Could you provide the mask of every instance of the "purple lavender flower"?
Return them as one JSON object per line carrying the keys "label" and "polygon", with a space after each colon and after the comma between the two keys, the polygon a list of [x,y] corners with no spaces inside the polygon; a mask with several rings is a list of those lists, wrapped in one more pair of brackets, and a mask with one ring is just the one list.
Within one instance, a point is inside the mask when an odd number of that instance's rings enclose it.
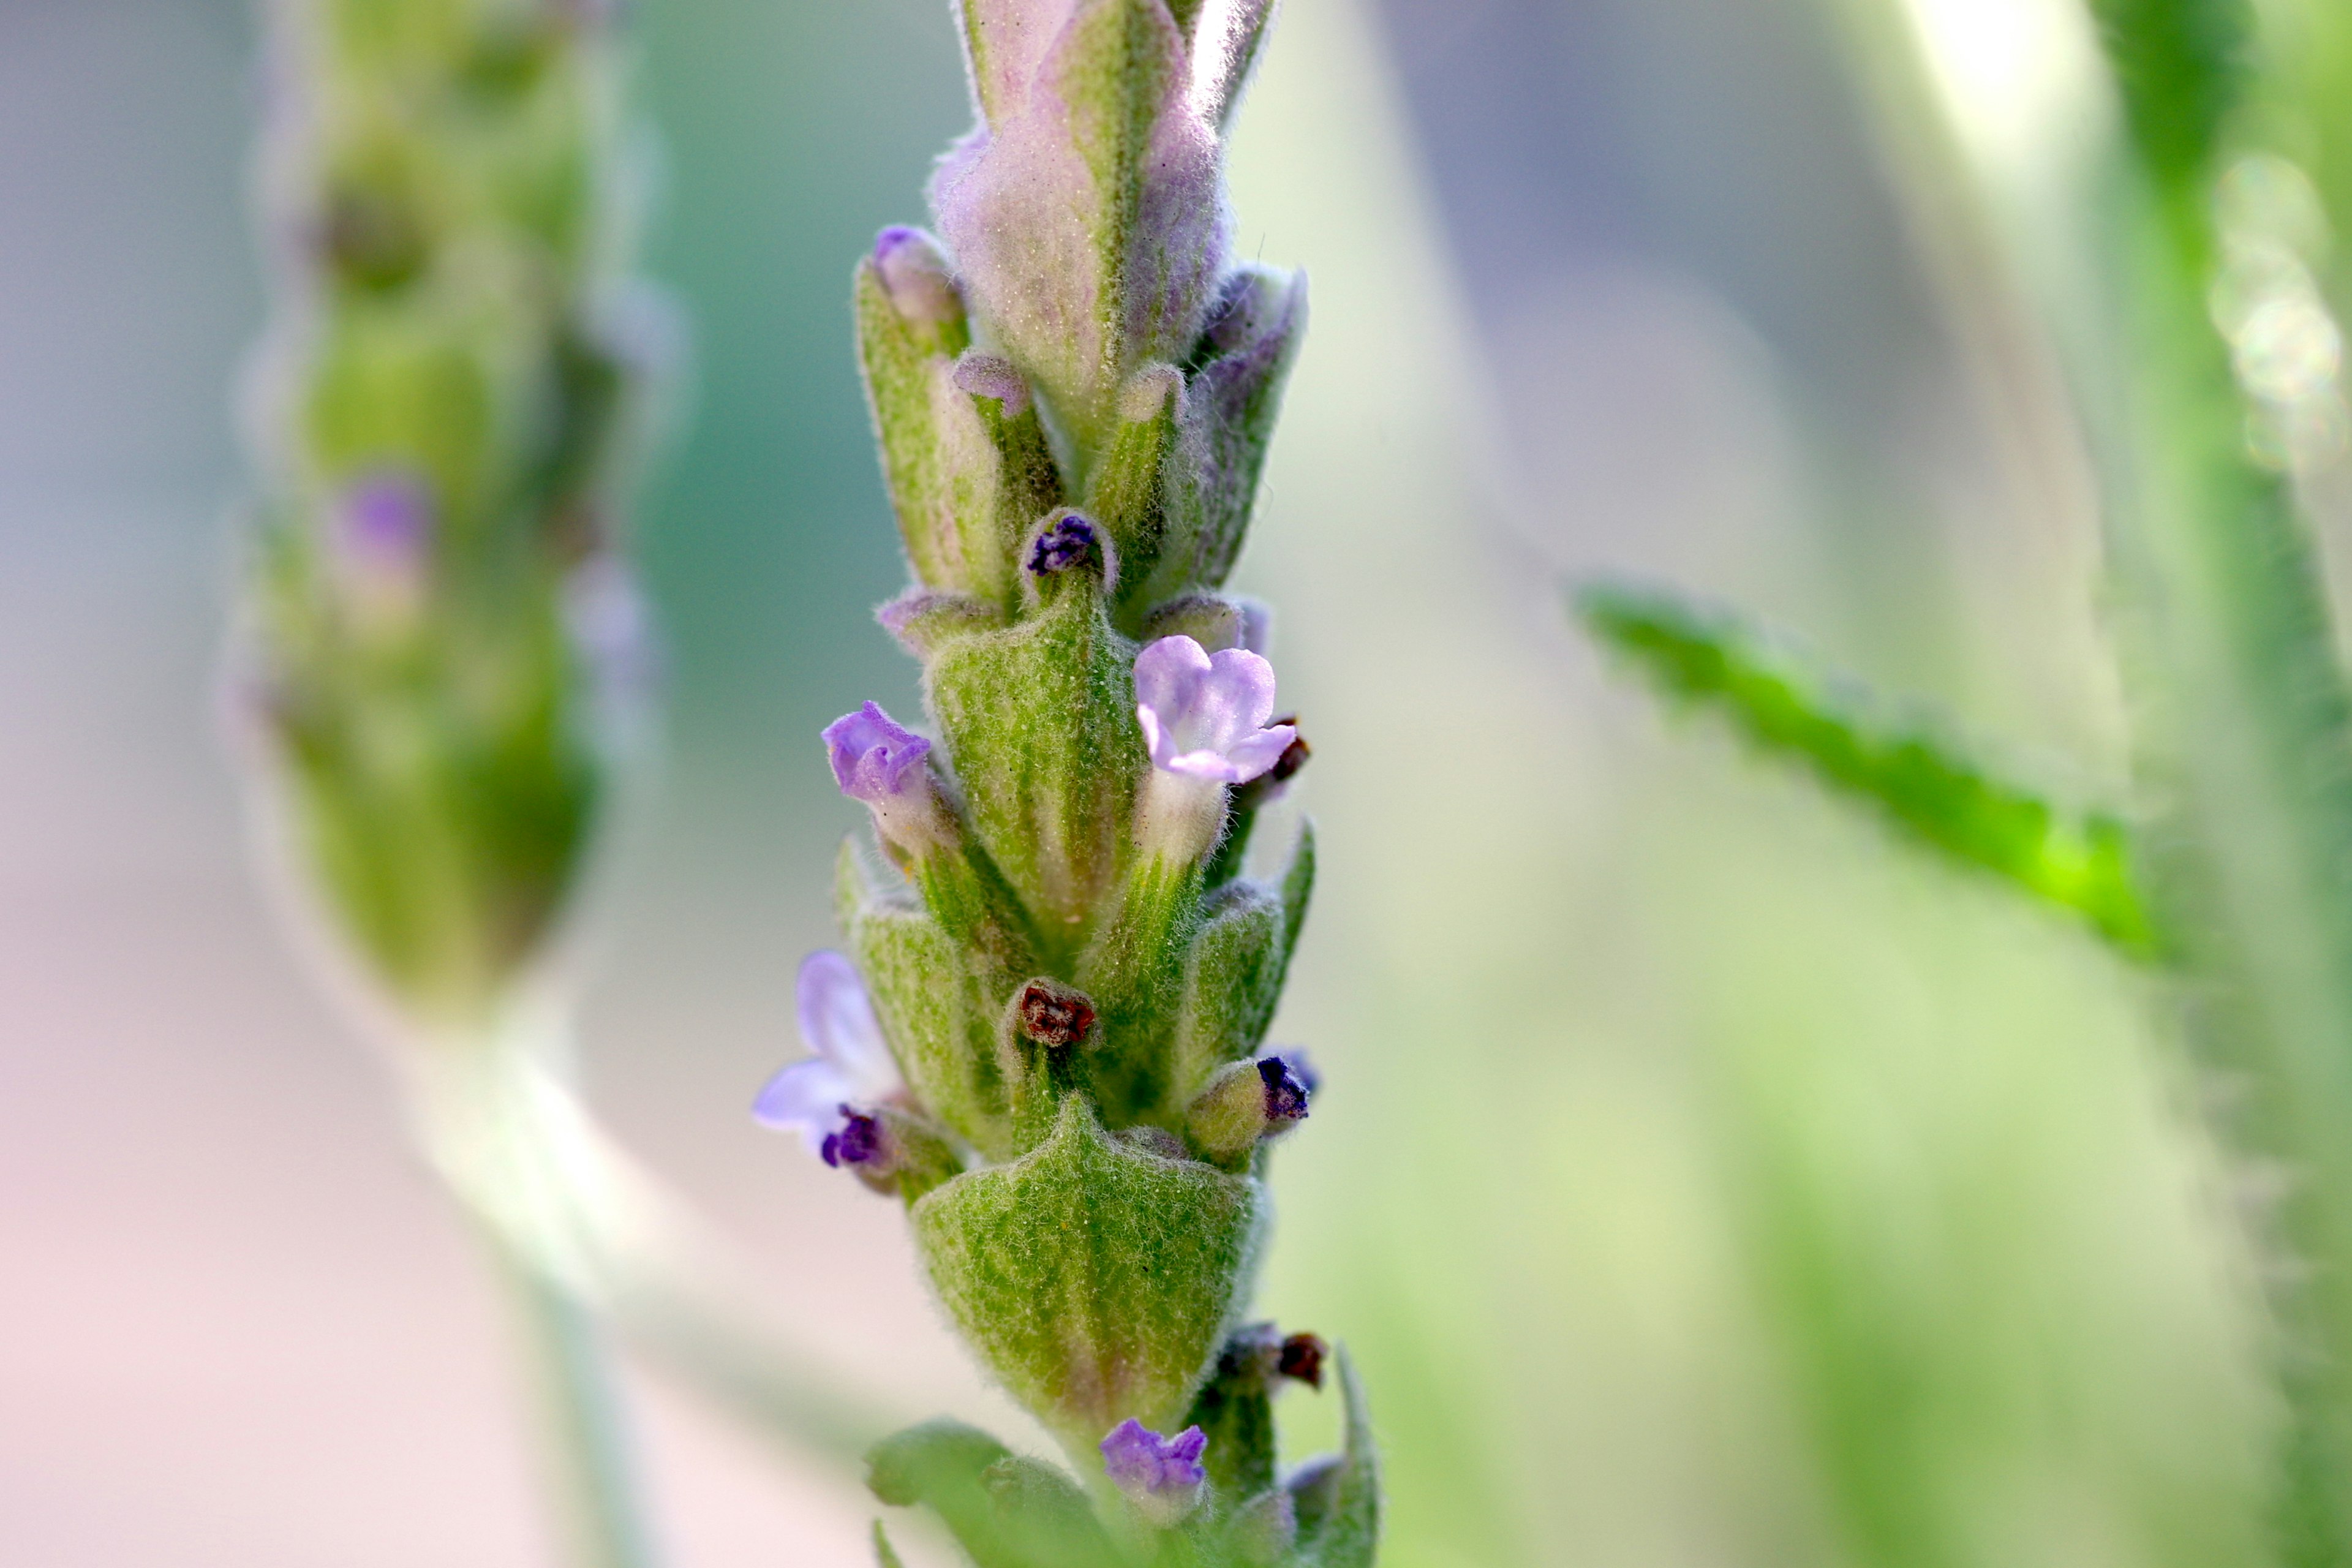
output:
{"label": "purple lavender flower", "polygon": [[1087,517],[1075,510],[1066,510],[1042,530],[1037,536],[1026,566],[1032,574],[1042,577],[1055,574],[1089,559],[1100,563],[1104,547],[1101,531]]}
{"label": "purple lavender flower", "polygon": [[753,1115],[763,1126],[800,1131],[811,1153],[835,1165],[865,1163],[879,1151],[879,1130],[871,1111],[904,1094],[903,1082],[862,983],[849,959],[835,951],[819,951],[803,961],[797,979],[799,1032],[813,1056],[780,1070],[762,1089],[754,1102]]}
{"label": "purple lavender flower", "polygon": [[1192,637],[1179,635],[1156,640],[1139,655],[1134,674],[1139,721],[1156,770],[1182,777],[1223,784],[1243,784],[1272,770],[1296,738],[1295,727],[1266,724],[1274,710],[1276,680],[1270,665],[1259,655],[1237,647],[1210,655]]}
{"label": "purple lavender flower", "polygon": [[908,321],[940,326],[961,320],[965,310],[946,258],[934,238],[920,229],[906,226],[893,226],[879,231],[873,254],[884,289],[897,311]]}
{"label": "purple lavender flower", "polygon": [[1163,1529],[1178,1523],[1198,1505],[1206,1484],[1206,1471],[1201,1461],[1208,1439],[1199,1426],[1191,1426],[1172,1437],[1163,1437],[1130,1416],[1113,1430],[1099,1445],[1108,1478],[1148,1520]]}
{"label": "purple lavender flower", "polygon": [[858,710],[833,722],[822,733],[837,784],[845,795],[868,805],[884,842],[910,851],[938,842],[945,832],[945,813],[926,763],[931,742],[896,723],[877,704],[868,700]]}

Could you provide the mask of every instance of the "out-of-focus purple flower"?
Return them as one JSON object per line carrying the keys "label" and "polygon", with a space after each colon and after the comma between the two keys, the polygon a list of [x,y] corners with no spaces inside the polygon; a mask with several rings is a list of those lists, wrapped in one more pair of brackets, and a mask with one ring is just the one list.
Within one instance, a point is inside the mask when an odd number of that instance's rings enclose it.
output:
{"label": "out-of-focus purple flower", "polygon": [[811,953],[801,967],[796,986],[799,1031],[812,1057],[782,1068],[762,1089],[754,1102],[753,1116],[764,1126],[800,1132],[811,1153],[835,1164],[865,1163],[879,1151],[879,1130],[871,1111],[904,1094],[903,1082],[862,982],[847,958],[835,951]]}
{"label": "out-of-focus purple flower", "polygon": [[931,742],[896,723],[877,704],[868,700],[858,710],[835,721],[822,732],[835,779],[843,793],[868,805],[885,842],[909,850],[939,841],[944,830],[946,813],[926,763]]}
{"label": "out-of-focus purple flower", "polygon": [[947,259],[935,240],[921,229],[907,226],[891,226],[880,231],[874,247],[875,263],[884,289],[896,310],[907,320],[940,326],[961,320],[965,310]]}
{"label": "out-of-focus purple flower", "polygon": [[1180,1521],[1198,1505],[1207,1480],[1202,1459],[1208,1441],[1201,1427],[1193,1425],[1172,1437],[1164,1437],[1130,1417],[1104,1438],[1100,1446],[1108,1479],[1150,1521],[1165,1529]]}
{"label": "out-of-focus purple flower", "polygon": [[1276,682],[1271,666],[1257,654],[1235,647],[1210,655],[1192,637],[1181,635],[1159,639],[1142,650],[1134,667],[1138,717],[1155,769],[1182,777],[1223,784],[1243,784],[1271,770],[1297,736],[1294,726],[1266,724],[1274,707]]}
{"label": "out-of-focus purple flower", "polygon": [[437,516],[434,494],[423,477],[406,469],[386,468],[354,479],[334,500],[326,521],[322,563],[342,603],[362,625],[383,632],[412,627],[425,608],[431,586]]}

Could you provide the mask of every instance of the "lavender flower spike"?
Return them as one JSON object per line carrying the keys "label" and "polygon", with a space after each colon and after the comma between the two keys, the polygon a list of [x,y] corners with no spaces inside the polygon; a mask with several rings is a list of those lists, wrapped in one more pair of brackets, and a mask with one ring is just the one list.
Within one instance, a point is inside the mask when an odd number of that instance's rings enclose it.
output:
{"label": "lavender flower spike", "polygon": [[1205,1487],[1206,1472],[1201,1461],[1208,1440],[1199,1426],[1191,1426],[1172,1437],[1164,1437],[1129,1417],[1102,1440],[1100,1447],[1108,1477],[1150,1523],[1167,1529],[1181,1521],[1198,1505]]}
{"label": "lavender flower spike", "polygon": [[866,1163],[881,1153],[881,1141],[874,1110],[904,1095],[903,1081],[858,974],[846,957],[834,951],[818,951],[803,962],[797,980],[799,1033],[813,1056],[779,1071],[761,1089],[753,1105],[753,1117],[764,1126],[800,1132],[811,1153],[834,1165]]}
{"label": "lavender flower spike", "polygon": [[866,805],[873,813],[877,831],[887,846],[909,854],[945,842],[952,837],[952,820],[926,764],[931,742],[898,724],[877,704],[868,700],[858,710],[835,721],[822,732],[836,782],[844,794]]}

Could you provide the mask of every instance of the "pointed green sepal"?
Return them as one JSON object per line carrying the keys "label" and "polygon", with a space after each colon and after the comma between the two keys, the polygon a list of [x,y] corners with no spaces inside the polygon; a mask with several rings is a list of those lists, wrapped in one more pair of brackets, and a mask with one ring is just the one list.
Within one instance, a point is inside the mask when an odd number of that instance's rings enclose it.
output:
{"label": "pointed green sepal", "polygon": [[952,1131],[993,1158],[1010,1152],[1009,1105],[994,1047],[994,1010],[985,1000],[961,947],[902,892],[895,899],[873,889],[853,842],[845,844],[838,879],[841,925],[903,1075],[920,1102]]}
{"label": "pointed green sepal", "polygon": [[937,1513],[979,1568],[1108,1568],[1120,1560],[1076,1486],[1055,1468],[1020,1456],[989,1435],[961,1422],[940,1417],[898,1433],[877,1445],[867,1456],[867,1486],[881,1501],[895,1507],[926,1506]]}
{"label": "pointed green sepal", "polygon": [[1202,1092],[1222,1068],[1251,1057],[1264,1041],[1279,994],[1286,966],[1287,920],[1284,900],[1260,883],[1236,882],[1220,889],[1188,957],[1174,1038],[1174,1093],[1186,1101]]}
{"label": "pointed green sepal", "polygon": [[1077,973],[1103,1016],[1103,1039],[1089,1071],[1108,1116],[1124,1125],[1167,1103],[1171,1087],[1171,1031],[1182,988],[1186,960],[1199,925],[1201,874],[1197,867],[1146,854],[1133,862],[1119,891],[1118,906],[1081,960]]}
{"label": "pointed green sepal", "polygon": [[1147,366],[1129,381],[1118,398],[1118,422],[1087,483],[1086,510],[1114,538],[1121,563],[1120,620],[1123,626],[1135,619],[1134,598],[1150,590],[1158,563],[1171,544],[1183,542],[1171,537],[1167,474],[1184,406],[1183,378],[1172,365]]}
{"label": "pointed green sepal", "polygon": [[1297,1562],[1318,1568],[1373,1568],[1381,1532],[1381,1500],[1379,1458],[1360,1381],[1345,1345],[1336,1351],[1343,1404],[1344,1452],[1303,1465],[1285,1485],[1291,1497],[1297,1534]]}
{"label": "pointed green sepal", "polygon": [[1108,1135],[1082,1094],[1065,1099],[1054,1133],[1042,1146],[1012,1164],[967,1173],[929,1195],[911,1210],[916,1238],[940,1300],[990,1372],[1085,1464],[1109,1429],[1129,1416],[1162,1432],[1187,1408],[1252,1285],[1265,1206],[1258,1183],[1195,1162],[1168,1159]]}
{"label": "pointed green sepal", "polygon": [[1004,630],[960,638],[942,650],[929,670],[929,703],[954,756],[972,832],[1031,915],[1045,968],[1058,968],[1085,945],[1095,906],[1121,871],[1136,784],[1148,763],[1135,713],[1132,677],[1135,647],[1110,628],[1097,594],[1066,590],[1031,619]]}

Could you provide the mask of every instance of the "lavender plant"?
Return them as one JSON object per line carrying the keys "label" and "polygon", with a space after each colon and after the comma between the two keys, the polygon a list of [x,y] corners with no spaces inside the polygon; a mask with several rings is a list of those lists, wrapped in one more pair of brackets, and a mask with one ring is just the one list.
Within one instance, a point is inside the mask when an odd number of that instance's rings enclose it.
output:
{"label": "lavender plant", "polygon": [[934,1292],[980,1362],[1061,1444],[1075,1476],[952,1421],[913,1427],[874,1450],[870,1483],[884,1502],[931,1508],[981,1564],[1370,1563],[1377,1545],[1380,1485],[1360,1386],[1343,1351],[1333,1359],[1347,1413],[1347,1451],[1282,1474],[1271,1401],[1284,1383],[1322,1384],[1323,1342],[1244,1320],[1270,1218],[1263,1175],[1272,1145],[1307,1118],[1318,1081],[1303,1056],[1265,1043],[1314,878],[1311,829],[1271,880],[1244,874],[1252,825],[1307,759],[1295,721],[1278,717],[1265,605],[1221,592],[1247,531],[1283,384],[1306,321],[1304,278],[1233,258],[1220,161],[1225,131],[1267,28],[1272,0],[963,0],[959,13],[980,123],[942,160],[929,189],[938,234],[887,228],[854,278],[858,350],[912,584],[877,616],[922,668],[929,738],[866,703],[824,731],[837,784],[869,808],[880,862],[845,845],[836,890],[848,953],[818,952],[800,971],[801,1033],[813,1054],[766,1086],[755,1113],[878,1192],[900,1197]]}
{"label": "lavender plant", "polygon": [[415,1081],[426,1140],[484,1215],[502,1271],[512,1279],[551,1403],[577,1555],[585,1562],[635,1564],[649,1556],[588,1310],[550,1262],[544,1182],[523,1175],[517,1128],[488,1086],[562,1064],[560,944],[612,793],[616,752],[643,685],[645,642],[617,538],[619,494],[648,384],[644,302],[627,280],[628,187],[610,30],[595,6],[543,0],[278,0],[271,8],[263,174],[279,306],[256,366],[253,427],[262,484],[237,681],[271,819],[340,970]]}
{"label": "lavender plant", "polygon": [[2120,809],[2062,809],[1964,757],[1952,736],[1853,693],[1727,616],[1650,591],[1596,586],[1580,598],[1588,628],[1677,700],[1717,711],[1762,752],[1795,762],[1917,843],[2083,920],[2151,977],[2165,1025],[2221,1087],[2206,1102],[2210,1133],[2246,1190],[2268,1194],[2249,1208],[2273,1320],[2268,1353],[2281,1411],[2273,1525],[2279,1560],[2297,1566],[2352,1563],[2352,920],[2343,892],[2352,876],[2352,701],[2308,525],[2321,469],[2342,447],[2345,407],[2334,374],[2341,337],[2326,307],[2323,235],[2352,219],[2342,200],[2347,45],[2339,8],[2285,0],[2090,0],[2081,12],[2105,49],[2114,134],[2072,195],[2064,226],[2011,253],[2016,276],[2034,282],[2068,367],[2083,431],[2099,473],[2114,634],[2134,732],[2134,790]]}

